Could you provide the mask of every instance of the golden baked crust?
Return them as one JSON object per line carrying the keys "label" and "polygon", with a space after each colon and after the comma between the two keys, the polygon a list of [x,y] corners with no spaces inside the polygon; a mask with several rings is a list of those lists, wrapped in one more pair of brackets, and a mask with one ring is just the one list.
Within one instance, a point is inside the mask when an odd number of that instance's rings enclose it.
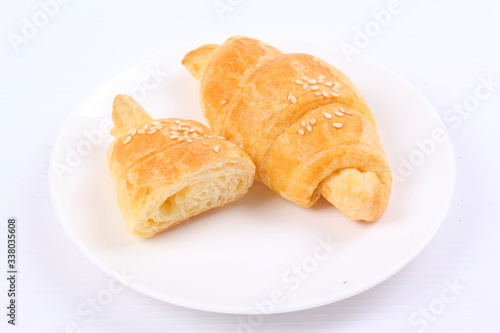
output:
{"label": "golden baked crust", "polygon": [[244,195],[253,182],[255,168],[249,157],[240,147],[218,136],[207,127],[195,121],[175,118],[153,120],[130,96],[118,95],[113,103],[113,119],[115,126],[110,132],[116,137],[109,149],[107,158],[111,176],[115,183],[118,203],[127,223],[127,229],[136,236],[149,237],[186,219],[209,209],[235,200]]}
{"label": "golden baked crust", "polygon": [[371,110],[351,80],[336,68],[316,57],[304,53],[286,54],[260,41],[245,37],[236,36],[230,38],[222,45],[210,44],[189,52],[181,62],[201,82],[200,97],[205,117],[215,132],[244,147],[256,165],[256,178],[287,199],[303,206],[311,206],[322,195],[353,220],[375,221],[387,208],[392,184],[390,168],[379,139],[375,122]]}

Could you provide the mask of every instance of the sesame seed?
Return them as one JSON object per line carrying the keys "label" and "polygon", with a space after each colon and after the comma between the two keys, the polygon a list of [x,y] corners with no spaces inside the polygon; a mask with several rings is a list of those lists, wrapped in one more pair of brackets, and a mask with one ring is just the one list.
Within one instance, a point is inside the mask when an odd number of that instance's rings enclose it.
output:
{"label": "sesame seed", "polygon": [[315,85],[311,86],[311,89],[314,90],[318,90],[319,88],[319,86],[318,85]]}
{"label": "sesame seed", "polygon": [[145,132],[145,130],[141,128],[142,129],[137,130],[137,133],[142,134],[146,133]]}
{"label": "sesame seed", "polygon": [[308,80],[308,77],[306,76],[302,76],[301,78],[306,81]]}
{"label": "sesame seed", "polygon": [[198,133],[194,133],[192,134],[194,138],[198,137]]}
{"label": "sesame seed", "polygon": [[315,125],[316,123],[316,118],[311,118],[309,122],[310,122],[311,125]]}
{"label": "sesame seed", "polygon": [[307,126],[306,125],[306,122],[305,121],[301,121],[302,128],[303,127]]}
{"label": "sesame seed", "polygon": [[194,137],[194,139],[199,140],[203,139],[203,138],[199,136],[195,136],[197,137]]}
{"label": "sesame seed", "polygon": [[311,125],[307,125],[306,128],[307,131],[311,132],[312,130],[312,129]]}
{"label": "sesame seed", "polygon": [[181,136],[179,137],[178,138],[179,141],[184,141],[185,139],[185,137],[183,136]]}
{"label": "sesame seed", "polygon": [[345,111],[345,115],[346,114],[352,115],[352,113],[348,111]]}
{"label": "sesame seed", "polygon": [[221,139],[225,140],[225,137],[223,136],[218,136],[219,139]]}
{"label": "sesame seed", "polygon": [[316,96],[320,96],[323,94],[319,91],[315,91],[314,95],[315,94]]}
{"label": "sesame seed", "polygon": [[155,129],[161,129],[164,127],[160,125],[155,127],[157,128]]}
{"label": "sesame seed", "polygon": [[170,134],[175,135],[180,135],[180,133],[176,131],[172,130],[171,132],[170,130]]}
{"label": "sesame seed", "polygon": [[227,101],[226,100],[222,100],[221,102],[220,100],[220,105],[223,105],[227,103]]}
{"label": "sesame seed", "polygon": [[339,108],[340,112],[345,113],[346,111],[341,105]]}
{"label": "sesame seed", "polygon": [[174,121],[174,122],[179,125],[181,124],[181,121],[177,119]]}
{"label": "sesame seed", "polygon": [[141,128],[144,130],[146,130],[148,128],[148,124],[146,124]]}
{"label": "sesame seed", "polygon": [[332,124],[335,128],[339,129],[342,128],[343,125],[340,123],[334,123]]}
{"label": "sesame seed", "polygon": [[334,111],[335,115],[336,115],[340,117],[344,116],[344,114],[342,112],[338,111]]}
{"label": "sesame seed", "polygon": [[189,137],[186,141],[186,142],[191,143],[193,140],[190,138]]}
{"label": "sesame seed", "polygon": [[217,145],[216,146],[215,145],[213,149],[214,151],[215,152],[219,152],[219,146]]}
{"label": "sesame seed", "polygon": [[333,83],[333,86],[338,89],[339,87],[340,89],[340,84],[338,82],[334,82],[336,83]]}
{"label": "sesame seed", "polygon": [[202,128],[198,128],[197,132],[202,135],[203,135],[204,132]]}
{"label": "sesame seed", "polygon": [[185,126],[189,127],[190,126],[189,123],[185,122],[181,122],[180,124],[181,126]]}
{"label": "sesame seed", "polygon": [[294,81],[296,82],[295,83],[299,85],[302,85],[303,83],[303,81],[298,79]]}
{"label": "sesame seed", "polygon": [[324,80],[322,79],[318,79],[318,83],[320,83],[320,84],[324,82]]}
{"label": "sesame seed", "polygon": [[244,148],[240,143],[239,147],[244,150]]}
{"label": "sesame seed", "polygon": [[151,129],[153,130],[148,131],[148,134],[153,134],[157,131],[155,129]]}
{"label": "sesame seed", "polygon": [[130,136],[128,136],[124,139],[123,144],[126,144],[131,141],[132,137]]}
{"label": "sesame seed", "polygon": [[297,103],[297,99],[293,96],[291,96],[291,101],[293,104]]}
{"label": "sesame seed", "polygon": [[206,146],[210,146],[209,145],[206,141],[202,141],[202,144]]}
{"label": "sesame seed", "polygon": [[330,119],[332,118],[332,115],[330,113],[326,112],[323,113],[323,114],[325,118]]}
{"label": "sesame seed", "polygon": [[302,87],[304,90],[308,88],[309,87],[308,83],[304,83]]}
{"label": "sesame seed", "polygon": [[301,135],[304,135],[305,133],[303,129],[298,129],[298,133]]}
{"label": "sesame seed", "polygon": [[189,130],[184,130],[183,133],[184,135],[188,135],[189,134]]}
{"label": "sesame seed", "polygon": [[321,75],[317,78],[320,80],[324,80],[325,78],[325,76],[323,75]]}
{"label": "sesame seed", "polygon": [[152,121],[151,124],[154,125],[158,125],[161,123],[158,121]]}
{"label": "sesame seed", "polygon": [[134,127],[132,130],[131,128],[128,132],[128,134],[132,136],[136,134],[136,130]]}
{"label": "sesame seed", "polygon": [[338,92],[334,91],[333,90],[331,94],[333,95],[331,96],[338,97],[340,96]]}
{"label": "sesame seed", "polygon": [[328,81],[324,83],[326,86],[332,87],[333,85],[333,83],[329,81]]}
{"label": "sesame seed", "polygon": [[175,139],[179,138],[179,136],[174,134],[172,135],[170,135],[170,139]]}
{"label": "sesame seed", "polygon": [[322,94],[324,97],[329,97],[327,92],[323,91]]}
{"label": "sesame seed", "polygon": [[292,96],[292,93],[290,92],[287,97],[287,100],[290,100]]}
{"label": "sesame seed", "polygon": [[206,135],[206,138],[213,138],[213,136],[211,135]]}
{"label": "sesame seed", "polygon": [[318,81],[314,79],[311,79],[307,80],[307,83],[312,84],[316,84],[317,82]]}
{"label": "sesame seed", "polygon": [[170,126],[170,129],[173,130],[177,130],[177,126]]}

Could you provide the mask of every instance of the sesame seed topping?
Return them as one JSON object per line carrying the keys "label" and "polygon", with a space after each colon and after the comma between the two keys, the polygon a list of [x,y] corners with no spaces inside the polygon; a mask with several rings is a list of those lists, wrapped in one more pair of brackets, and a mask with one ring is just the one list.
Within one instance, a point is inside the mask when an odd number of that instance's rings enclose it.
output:
{"label": "sesame seed topping", "polygon": [[172,134],[171,136],[170,134],[170,139],[175,139],[179,138],[179,135]]}
{"label": "sesame seed topping", "polygon": [[306,76],[302,76],[301,78],[306,81],[308,80],[308,77]]}
{"label": "sesame seed topping", "polygon": [[337,82],[333,83],[333,86],[338,89],[338,87],[339,89],[341,85]]}
{"label": "sesame seed topping", "polygon": [[180,124],[181,126],[185,126],[189,127],[190,126],[189,123],[185,122],[181,122]]}
{"label": "sesame seed topping", "polygon": [[161,129],[164,127],[160,125],[155,127],[157,128],[155,129]]}
{"label": "sesame seed topping", "polygon": [[157,131],[154,129],[150,129],[152,130],[148,131],[148,134],[153,134]]}
{"label": "sesame seed topping", "polygon": [[311,125],[315,125],[316,123],[316,118],[311,118],[309,122],[310,122]]}
{"label": "sesame seed topping", "polygon": [[294,83],[301,85],[303,84],[303,81],[298,79],[294,81],[296,82]]}
{"label": "sesame seed topping", "polygon": [[293,96],[291,92],[290,92],[287,97],[287,100],[290,100],[292,96]]}
{"label": "sesame seed topping", "polygon": [[327,92],[323,91],[322,94],[324,97],[329,97]]}
{"label": "sesame seed topping", "polygon": [[307,83],[312,84],[316,84],[317,82],[318,81],[314,79],[311,79],[307,80]]}
{"label": "sesame seed topping", "polygon": [[177,130],[177,126],[170,126],[170,129],[173,130]]}
{"label": "sesame seed topping", "polygon": [[303,127],[307,126],[306,125],[306,122],[305,121],[301,121],[302,128]]}
{"label": "sesame seed topping", "polygon": [[136,130],[134,127],[132,130],[131,128],[128,132],[128,134],[132,136],[136,134]]}
{"label": "sesame seed topping", "polygon": [[198,133],[194,133],[192,134],[194,138],[198,137]]}
{"label": "sesame seed topping", "polygon": [[131,141],[132,137],[130,136],[128,136],[124,139],[123,144],[126,144]]}
{"label": "sesame seed topping", "polygon": [[295,104],[297,103],[297,99],[293,96],[291,96],[291,101],[294,105]]}
{"label": "sesame seed topping", "polygon": [[324,80],[325,78],[325,76],[323,75],[321,75],[317,78],[320,80]]}
{"label": "sesame seed topping", "polygon": [[345,113],[346,111],[341,105],[339,108],[340,112]]}
{"label": "sesame seed topping", "polygon": [[334,123],[332,125],[336,128],[338,129],[342,128],[343,124],[342,126],[342,123]]}
{"label": "sesame seed topping", "polygon": [[322,79],[318,79],[318,83],[320,83],[320,84],[324,82],[324,80]]}
{"label": "sesame seed topping", "polygon": [[141,128],[144,130],[146,130],[148,128],[148,124],[146,124]]}
{"label": "sesame seed topping", "polygon": [[197,131],[199,134],[203,135],[204,132],[202,128],[198,128]]}
{"label": "sesame seed topping", "polygon": [[334,91],[333,90],[331,94],[333,95],[331,96],[338,97],[340,96],[338,92]]}
{"label": "sesame seed topping", "polygon": [[312,129],[311,125],[307,125],[306,128],[307,131],[311,132],[312,130]]}
{"label": "sesame seed topping", "polygon": [[220,105],[223,105],[227,103],[227,101],[225,100],[221,100],[220,103]]}
{"label": "sesame seed topping", "polygon": [[301,135],[304,135],[305,133],[303,129],[298,129],[298,133]]}
{"label": "sesame seed topping", "polygon": [[333,85],[333,83],[329,81],[328,81],[324,83],[326,86],[332,87]]}
{"label": "sesame seed topping", "polygon": [[219,146],[217,145],[216,146],[215,145],[213,149],[214,151],[215,152],[219,152]]}
{"label": "sesame seed topping", "polygon": [[314,95],[315,93],[315,96],[320,96],[323,94],[319,91],[315,91]]}
{"label": "sesame seed topping", "polygon": [[175,135],[179,135],[181,134],[177,131],[172,130],[171,132],[170,130],[170,134]]}
{"label": "sesame seed topping", "polygon": [[210,146],[209,145],[206,141],[202,141],[202,144],[206,146]]}
{"label": "sesame seed topping", "polygon": [[191,143],[193,140],[190,138],[189,137],[186,141],[186,142]]}
{"label": "sesame seed topping", "polygon": [[161,123],[158,121],[152,121],[151,124],[154,125],[158,125]]}
{"label": "sesame seed topping", "polygon": [[225,140],[226,138],[223,136],[218,136],[219,139],[221,139]]}
{"label": "sesame seed topping", "polygon": [[335,115],[339,116],[340,117],[344,116],[344,113],[343,113],[339,111],[334,111]]}
{"label": "sesame seed topping", "polygon": [[326,119],[331,119],[332,117],[332,115],[330,113],[326,112],[323,113],[323,114]]}
{"label": "sesame seed topping", "polygon": [[315,85],[311,86],[311,89],[314,90],[318,90],[319,88],[319,86],[318,85]]}
{"label": "sesame seed topping", "polygon": [[302,87],[304,90],[308,88],[309,87],[308,83],[304,83]]}
{"label": "sesame seed topping", "polygon": [[185,137],[184,136],[180,136],[179,138],[178,136],[178,141],[184,141],[185,139]]}
{"label": "sesame seed topping", "polygon": [[142,129],[137,130],[137,133],[142,134],[146,133],[145,132],[145,130],[141,128]]}
{"label": "sesame seed topping", "polygon": [[181,124],[181,121],[177,119],[174,121],[174,122],[179,125]]}

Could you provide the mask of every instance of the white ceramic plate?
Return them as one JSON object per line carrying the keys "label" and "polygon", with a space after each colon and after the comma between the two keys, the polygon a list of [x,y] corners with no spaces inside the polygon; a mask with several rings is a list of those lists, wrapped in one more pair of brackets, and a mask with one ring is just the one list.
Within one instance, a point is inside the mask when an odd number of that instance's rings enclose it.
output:
{"label": "white ceramic plate", "polygon": [[453,191],[455,169],[453,151],[444,126],[433,108],[417,91],[394,74],[367,60],[358,59],[349,65],[330,48],[304,43],[274,42],[285,52],[304,52],[317,55],[340,68],[356,83],[371,107],[378,123],[380,135],[395,175],[395,182],[389,207],[381,219],[371,224],[350,221],[323,199],[311,208],[303,208],[286,201],[257,182],[245,197],[227,206],[209,211],[151,239],[138,239],[128,234],[115,199],[114,185],[109,177],[105,156],[112,138],[109,134],[111,102],[117,93],[130,93],[155,117],[184,117],[204,122],[198,100],[199,85],[180,64],[183,54],[201,44],[195,44],[164,52],[124,72],[93,93],[84,104],[73,113],[61,131],[55,144],[51,160],[50,183],[53,202],[62,226],[79,249],[102,270],[138,291],[163,301],[191,308],[216,312],[250,314],[255,313],[285,312],[310,308],[337,301],[359,293],[389,278],[412,260],[430,240],[444,219]]}

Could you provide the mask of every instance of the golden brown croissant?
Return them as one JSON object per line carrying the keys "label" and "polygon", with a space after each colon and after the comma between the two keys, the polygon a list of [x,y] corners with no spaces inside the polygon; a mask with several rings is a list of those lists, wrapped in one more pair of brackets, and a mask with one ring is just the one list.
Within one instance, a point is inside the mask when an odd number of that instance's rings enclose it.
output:
{"label": "golden brown croissant", "polygon": [[370,109],[356,87],[342,72],[318,58],[307,54],[284,54],[275,48],[255,39],[236,36],[227,40],[223,45],[209,44],[189,52],[181,62],[201,84],[200,98],[205,117],[215,132],[244,147],[256,165],[256,178],[287,199],[303,206],[311,206],[322,195],[351,219],[370,221],[377,220],[386,209],[390,195],[392,179],[389,165],[379,139],[375,122]]}
{"label": "golden brown croissant", "polygon": [[223,205],[237,199],[245,194],[252,183],[254,178],[255,168],[250,158],[240,147],[218,136],[207,127],[195,121],[174,118],[153,120],[134,99],[125,95],[117,95],[114,101],[112,115],[115,127],[110,132],[115,138],[109,149],[107,158],[112,178],[116,184],[116,191],[119,206],[126,220],[128,232],[141,237],[149,237],[160,231],[173,226],[192,216],[214,207]]}

